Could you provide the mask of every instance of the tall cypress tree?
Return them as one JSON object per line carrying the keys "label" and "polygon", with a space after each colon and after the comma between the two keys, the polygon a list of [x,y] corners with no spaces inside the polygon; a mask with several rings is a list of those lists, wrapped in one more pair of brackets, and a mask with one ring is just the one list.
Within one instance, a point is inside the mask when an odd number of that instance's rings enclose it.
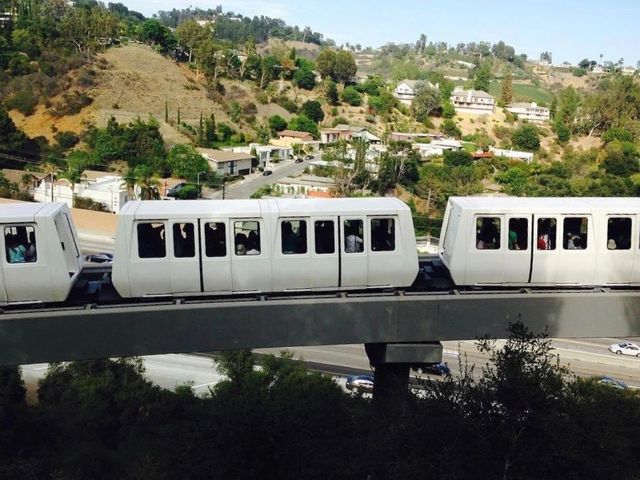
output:
{"label": "tall cypress tree", "polygon": [[513,90],[512,77],[511,72],[508,72],[506,76],[503,78],[501,86],[502,98],[505,104],[510,104],[513,100]]}

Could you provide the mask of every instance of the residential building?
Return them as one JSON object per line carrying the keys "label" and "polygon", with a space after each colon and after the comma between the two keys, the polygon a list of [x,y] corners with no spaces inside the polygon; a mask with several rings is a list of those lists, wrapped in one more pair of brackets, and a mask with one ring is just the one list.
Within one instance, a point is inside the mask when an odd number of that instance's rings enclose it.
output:
{"label": "residential building", "polygon": [[476,90],[465,90],[461,87],[456,87],[452,93],[450,99],[455,108],[456,112],[461,113],[469,113],[481,115],[487,115],[493,113],[495,106],[495,101],[494,97],[484,91]]}
{"label": "residential building", "polygon": [[[303,175],[299,177],[287,177],[278,181],[274,186],[274,192],[286,195],[299,195],[319,197],[326,196],[330,196],[330,192],[335,188],[335,184],[332,178],[310,175]],[[317,195],[317,193],[322,193],[327,195]]]}
{"label": "residential building", "polygon": [[256,143],[251,143],[247,146],[231,147],[225,147],[221,150],[238,153],[253,154],[254,151],[257,159],[259,168],[268,168],[273,161],[285,160],[291,158],[293,155],[293,148],[286,146],[268,145],[264,145]]}
{"label": "residential building", "polygon": [[313,137],[310,133],[306,132],[290,130],[284,130],[278,133],[279,139],[284,140],[289,140],[300,143],[301,142],[313,141]]}
{"label": "residential building", "polygon": [[529,103],[525,102],[518,103],[512,103],[507,108],[508,111],[517,115],[519,119],[525,119],[534,123],[547,123],[550,119],[550,110],[547,108],[539,106],[534,102]]}
{"label": "residential building", "polygon": [[118,213],[120,209],[129,199],[126,184],[124,180],[120,175],[108,172],[85,170],[81,176],[81,181],[73,185],[66,179],[58,179],[51,183],[51,175],[45,174],[37,174],[42,176],[29,191],[37,202],[63,202],[72,207],[74,197],[84,197],[101,204],[108,210],[114,213]]}
{"label": "residential building", "polygon": [[250,173],[252,168],[252,162],[255,157],[249,153],[239,152],[232,152],[221,150],[202,148],[195,149],[208,161],[212,170],[222,175],[246,175]]}
{"label": "residential building", "polygon": [[461,150],[463,146],[461,142],[457,140],[448,138],[438,138],[428,143],[412,143],[412,148],[416,150],[424,157],[438,156],[443,155],[444,151],[451,150]]}
{"label": "residential building", "polygon": [[415,97],[416,93],[416,89],[419,83],[425,83],[431,88],[438,89],[440,85],[436,84],[435,85],[430,82],[421,80],[407,80],[405,79],[398,83],[394,91],[394,96],[402,103],[406,105],[410,105]]}
{"label": "residential building", "polygon": [[333,143],[340,140],[349,141],[355,138],[360,138],[371,144],[381,144],[382,140],[378,137],[367,130],[366,127],[354,126],[344,124],[340,124],[332,128],[320,129],[321,137],[320,144],[326,144]]}
{"label": "residential building", "polygon": [[520,160],[527,162],[525,163],[530,163],[533,159],[534,154],[530,152],[493,148],[495,147],[489,147],[489,150],[496,156]]}
{"label": "residential building", "polygon": [[630,76],[635,75],[637,70],[634,67],[630,66],[625,66],[621,68],[621,74],[624,75]]}
{"label": "residential building", "polygon": [[[419,133],[397,132],[392,132],[389,137],[389,141],[397,141],[414,142],[422,140],[430,140],[437,135],[425,133]],[[442,137],[442,135],[439,136]]]}
{"label": "residential building", "polygon": [[306,132],[288,130],[279,131],[279,137],[276,139],[271,139],[269,144],[277,146],[293,148],[295,144],[303,148],[306,152],[319,151],[320,142],[313,139],[313,137],[310,133]]}

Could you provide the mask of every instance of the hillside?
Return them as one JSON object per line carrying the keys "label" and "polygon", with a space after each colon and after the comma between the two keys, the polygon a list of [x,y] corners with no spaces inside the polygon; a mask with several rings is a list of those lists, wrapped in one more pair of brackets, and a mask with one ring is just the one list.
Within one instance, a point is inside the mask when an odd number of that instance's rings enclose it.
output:
{"label": "hillside", "polygon": [[[165,123],[165,102],[168,107],[170,123],[174,123],[177,118],[177,110],[179,106],[181,121],[194,125],[199,122],[200,114],[207,116],[213,113],[218,122],[231,122],[222,105],[207,97],[204,79],[185,64],[180,64],[158,53],[147,45],[132,43],[109,49],[98,57],[106,61],[107,68],[97,71],[96,85],[85,92],[95,100],[78,115],[55,118],[48,114],[43,106],[39,106],[33,115],[27,117],[12,110],[11,115],[17,125],[31,137],[44,136],[51,139],[54,133],[51,128],[54,124],[57,131],[72,131],[78,133],[86,129],[88,122],[103,127],[111,115],[121,122],[129,122],[138,117],[145,119],[151,116],[160,122],[162,135],[169,144],[188,142],[188,138],[178,132],[172,125]],[[252,86],[247,82],[223,80],[226,91],[225,99],[256,103],[257,107],[256,119],[260,120],[277,113],[287,119],[292,115],[277,104],[261,105],[256,101]]]}

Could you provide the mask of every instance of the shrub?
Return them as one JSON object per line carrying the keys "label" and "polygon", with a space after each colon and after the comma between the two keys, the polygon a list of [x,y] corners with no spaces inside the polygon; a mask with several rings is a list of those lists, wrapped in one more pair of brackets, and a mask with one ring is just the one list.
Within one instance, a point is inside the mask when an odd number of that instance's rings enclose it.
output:
{"label": "shrub", "polygon": [[15,93],[5,101],[6,108],[17,110],[27,116],[33,114],[36,106],[38,102],[31,90],[27,87]]}
{"label": "shrub", "polygon": [[93,102],[93,99],[84,93],[76,92],[72,94],[63,94],[63,101],[53,105],[50,110],[51,114],[58,117],[76,114],[80,112],[83,108],[89,105]]}
{"label": "shrub", "polygon": [[342,91],[341,95],[341,99],[348,104],[352,106],[362,106],[362,97],[360,93],[352,86],[348,86]]}
{"label": "shrub", "polygon": [[460,137],[462,133],[460,129],[457,125],[454,120],[450,119],[445,119],[442,124],[441,128],[444,133],[449,136],[456,137],[456,138]]}
{"label": "shrub", "polygon": [[537,151],[540,147],[540,142],[538,130],[534,125],[526,124],[514,131],[511,137],[512,143],[518,148],[530,151]]}
{"label": "shrub", "polygon": [[277,103],[290,113],[297,113],[298,111],[298,107],[295,102],[294,102],[286,97],[279,97],[276,101]]}
{"label": "shrub", "polygon": [[82,69],[78,75],[77,81],[80,86],[85,87],[89,87],[95,85],[95,78],[96,72],[91,69]]}
{"label": "shrub", "polygon": [[455,115],[455,108],[451,102],[446,100],[443,104],[442,109],[442,116],[447,119],[452,119]]}
{"label": "shrub", "polygon": [[316,123],[321,122],[324,118],[324,113],[321,106],[319,102],[314,100],[309,101],[305,102],[300,110],[301,114],[305,115]]}
{"label": "shrub", "polygon": [[75,146],[80,140],[78,135],[73,132],[69,131],[62,131],[64,132],[59,132],[54,135],[54,138],[60,147],[65,150],[69,149]]}

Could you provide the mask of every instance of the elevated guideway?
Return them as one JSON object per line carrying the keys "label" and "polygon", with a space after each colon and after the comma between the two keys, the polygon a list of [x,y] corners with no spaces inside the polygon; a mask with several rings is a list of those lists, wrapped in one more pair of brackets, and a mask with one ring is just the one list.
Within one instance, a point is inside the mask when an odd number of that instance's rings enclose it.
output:
{"label": "elevated guideway", "polygon": [[7,365],[121,356],[200,352],[229,349],[351,344],[358,343],[388,345],[387,352],[373,352],[374,357],[389,360],[394,357],[405,363],[421,344],[428,346],[414,361],[437,362],[438,350],[431,348],[445,340],[472,340],[484,335],[503,338],[509,323],[520,321],[537,333],[548,326],[550,337],[621,337],[640,336],[640,289],[494,290],[458,290],[437,275],[437,263],[432,259],[421,262],[422,281],[405,291],[268,295],[239,298],[158,298],[151,300],[127,301],[99,293],[96,287],[101,285],[108,294],[109,267],[85,268],[84,288],[89,292],[87,298],[72,298],[73,304],[61,306],[19,306],[5,309],[0,315],[0,364]]}

